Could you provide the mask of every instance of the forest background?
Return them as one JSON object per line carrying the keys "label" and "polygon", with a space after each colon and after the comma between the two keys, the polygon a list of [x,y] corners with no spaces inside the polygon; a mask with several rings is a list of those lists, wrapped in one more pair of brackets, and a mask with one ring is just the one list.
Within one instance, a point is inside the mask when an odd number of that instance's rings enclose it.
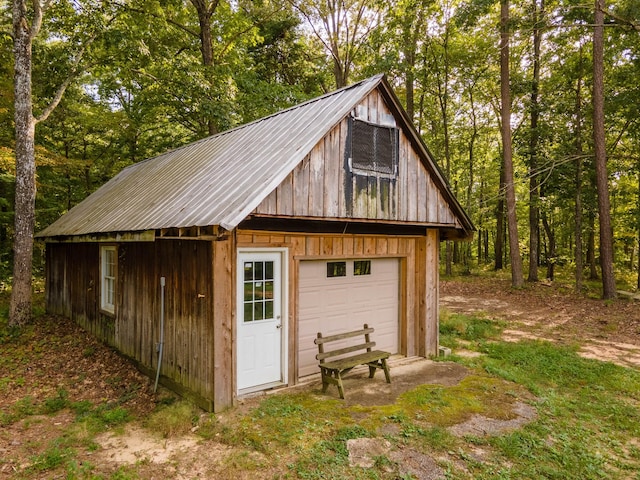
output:
{"label": "forest background", "polygon": [[[601,218],[595,161],[599,145],[606,154],[606,169],[612,240],[610,253],[618,289],[640,289],[640,3],[634,0],[585,3],[574,0],[497,1],[493,0],[114,0],[110,1],[56,0],[0,1],[0,280],[3,290],[10,287],[14,257],[15,215],[16,169],[16,87],[16,11],[21,14],[32,41],[31,68],[36,169],[35,232],[47,226],[124,167],[192,141],[241,125],[377,73],[384,72],[477,229],[473,242],[445,244],[441,255],[447,272],[514,266],[514,258],[525,258],[527,280],[553,279],[556,265],[571,267],[579,290],[585,275],[593,279],[601,277]],[[599,30],[603,43],[604,144],[597,136],[597,35]],[[34,275],[43,272],[43,245],[35,243]],[[504,198],[512,186],[516,202],[510,210]],[[512,151],[513,171],[504,168],[508,151]],[[514,213],[514,231],[507,227],[508,212]]]}

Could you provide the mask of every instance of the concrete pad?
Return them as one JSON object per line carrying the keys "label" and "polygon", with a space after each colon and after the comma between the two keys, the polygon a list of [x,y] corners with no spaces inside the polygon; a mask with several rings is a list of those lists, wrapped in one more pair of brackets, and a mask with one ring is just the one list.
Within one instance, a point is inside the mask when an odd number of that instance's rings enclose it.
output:
{"label": "concrete pad", "polygon": [[[464,366],[451,362],[437,362],[422,358],[409,359],[402,358],[390,361],[391,384],[387,384],[383,372],[379,370],[372,380],[368,378],[369,372],[367,367],[357,367],[343,378],[346,405],[381,406],[395,403],[399,395],[424,384],[435,384],[449,386],[456,385],[470,373]],[[339,398],[337,387],[330,384],[325,396]],[[319,379],[311,385],[313,389],[321,389],[321,383]]]}

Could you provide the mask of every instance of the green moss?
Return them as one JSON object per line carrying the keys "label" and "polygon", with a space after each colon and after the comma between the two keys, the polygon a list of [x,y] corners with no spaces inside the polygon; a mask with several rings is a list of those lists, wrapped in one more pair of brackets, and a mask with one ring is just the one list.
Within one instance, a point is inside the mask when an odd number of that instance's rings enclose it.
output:
{"label": "green moss", "polygon": [[526,391],[515,385],[496,378],[480,375],[469,375],[456,386],[447,386],[426,384],[404,394],[400,398],[397,405],[414,417],[418,415],[427,422],[441,426],[448,426],[463,422],[476,413],[497,419],[510,419],[515,417],[512,408],[515,401],[521,396],[526,395]]}

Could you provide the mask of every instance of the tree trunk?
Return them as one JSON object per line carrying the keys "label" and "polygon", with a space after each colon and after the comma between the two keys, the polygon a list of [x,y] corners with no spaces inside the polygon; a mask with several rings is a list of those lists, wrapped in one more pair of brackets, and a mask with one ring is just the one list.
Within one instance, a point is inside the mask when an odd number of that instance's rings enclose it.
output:
{"label": "tree trunk", "polygon": [[553,229],[550,225],[545,211],[541,216],[548,242],[547,254],[546,255],[547,271],[546,278],[552,281],[554,280],[555,263],[557,259],[555,233]]}
{"label": "tree trunk", "polygon": [[637,207],[637,220],[638,240],[637,271],[637,289],[640,290],[640,157],[638,163],[638,184]]}
{"label": "tree trunk", "polygon": [[512,154],[510,89],[509,54],[509,27],[509,0],[501,0],[501,29],[500,52],[501,106],[501,125],[503,149],[503,159],[505,178],[505,197],[507,209],[507,222],[509,237],[509,244],[511,267],[512,287],[521,288],[524,284],[522,262],[519,249],[519,243],[517,226],[516,203]]}
{"label": "tree trunk", "polygon": [[575,121],[575,128],[574,132],[575,142],[575,152],[577,157],[575,182],[576,186],[575,209],[575,261],[576,265],[575,280],[576,290],[581,293],[583,282],[583,267],[582,213],[582,165],[583,159],[582,134],[582,50],[580,53],[580,68],[576,88]]}
{"label": "tree trunk", "polygon": [[603,299],[616,298],[616,288],[613,267],[613,243],[610,213],[610,205],[608,181],[604,118],[604,0],[595,0],[595,22],[593,42],[593,127],[594,147],[600,233],[600,261],[602,273]]}
{"label": "tree trunk", "polygon": [[14,255],[13,278],[9,318],[9,325],[14,326],[23,326],[31,320],[33,238],[35,225],[35,198],[36,194],[35,171],[35,121],[32,110],[31,75],[32,67],[32,31],[27,18],[26,6],[19,0],[14,0],[13,5],[14,61],[15,128],[16,142],[15,146],[16,164],[15,209]]}
{"label": "tree trunk", "polygon": [[589,280],[595,280],[599,279],[596,262],[595,247],[595,214],[590,211],[589,218],[589,235],[588,239],[587,260],[589,264],[590,270]]}
{"label": "tree trunk", "polygon": [[534,49],[533,62],[533,76],[531,86],[530,126],[529,159],[530,192],[529,213],[529,261],[528,282],[538,282],[539,241],[540,205],[537,152],[539,145],[539,132],[538,128],[539,112],[539,97],[540,65],[542,32],[540,23],[544,15],[544,0],[540,0],[540,4],[538,8],[538,0],[533,0],[534,25],[533,30],[533,45]]}
{"label": "tree trunk", "polygon": [[[213,67],[213,42],[211,34],[211,19],[218,5],[218,0],[214,1],[210,4],[205,0],[190,0],[197,12],[200,30],[199,32],[200,48],[202,56],[203,65],[206,67]],[[218,133],[218,129],[216,123],[211,117],[206,119],[208,135],[212,135]]]}
{"label": "tree trunk", "polygon": [[505,206],[504,195],[504,187],[505,183],[504,170],[504,163],[501,163],[500,174],[500,178],[499,197],[496,210],[496,237],[494,245],[495,265],[494,270],[502,270],[504,267],[503,261],[504,247],[504,210]]}

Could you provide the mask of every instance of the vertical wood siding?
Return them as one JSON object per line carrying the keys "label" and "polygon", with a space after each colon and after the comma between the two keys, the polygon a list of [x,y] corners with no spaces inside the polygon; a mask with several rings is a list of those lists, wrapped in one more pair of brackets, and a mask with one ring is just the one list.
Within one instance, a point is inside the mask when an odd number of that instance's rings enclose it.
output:
{"label": "vertical wood siding", "polygon": [[[348,171],[345,149],[348,133],[348,121],[346,117],[326,135],[278,187],[255,209],[255,213],[284,216],[331,218],[348,218],[410,222],[421,222],[446,225],[460,225],[455,215],[436,186],[404,132],[400,131],[398,177],[392,179],[375,176],[355,175]],[[396,126],[395,120],[379,92],[375,90],[354,109],[353,114],[358,118],[381,125]]]}
{"label": "vertical wood siding", "polygon": [[155,370],[157,366],[156,346],[160,336],[160,276],[166,277],[165,298],[165,340],[161,373],[171,381],[183,387],[200,398],[210,402],[214,399],[213,338],[213,310],[212,251],[211,242],[191,240],[159,240],[152,243],[122,243],[118,245],[115,316],[100,312],[100,282],[99,243],[47,244],[46,306],[49,312],[68,316],[99,338],[113,346],[148,369]]}

